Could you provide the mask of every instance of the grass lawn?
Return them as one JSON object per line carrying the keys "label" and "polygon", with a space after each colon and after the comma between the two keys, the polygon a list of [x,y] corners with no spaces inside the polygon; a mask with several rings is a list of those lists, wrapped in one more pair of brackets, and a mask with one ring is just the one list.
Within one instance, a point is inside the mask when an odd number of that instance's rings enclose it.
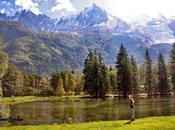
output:
{"label": "grass lawn", "polygon": [[175,130],[175,116],[169,116],[164,117],[151,117],[139,119],[136,120],[130,124],[125,124],[129,121],[123,120],[116,121],[98,122],[91,122],[87,123],[75,124],[67,125],[69,124],[55,125],[50,125],[32,126],[20,126],[4,127],[0,127],[0,130]]}

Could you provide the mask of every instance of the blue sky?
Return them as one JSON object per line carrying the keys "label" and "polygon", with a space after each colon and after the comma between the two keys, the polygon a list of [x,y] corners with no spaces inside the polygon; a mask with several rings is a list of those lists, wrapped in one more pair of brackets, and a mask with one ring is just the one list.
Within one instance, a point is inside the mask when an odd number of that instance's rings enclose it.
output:
{"label": "blue sky", "polygon": [[125,18],[125,19],[130,18],[136,17],[140,15],[144,15],[155,16],[160,13],[168,17],[173,16],[175,16],[175,9],[174,4],[175,6],[175,0],[0,0],[0,12],[3,13],[5,12],[9,15],[14,15],[15,12],[24,9],[29,10],[35,13],[36,14],[42,13],[54,18],[57,18],[63,15],[66,15],[78,12],[82,10],[86,7],[90,6],[94,3],[101,7],[111,14],[115,16],[117,16]]}

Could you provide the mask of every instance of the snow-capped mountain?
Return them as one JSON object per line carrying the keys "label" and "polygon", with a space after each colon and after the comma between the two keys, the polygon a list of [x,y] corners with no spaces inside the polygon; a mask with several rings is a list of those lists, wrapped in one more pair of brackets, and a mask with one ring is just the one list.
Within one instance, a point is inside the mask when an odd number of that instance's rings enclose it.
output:
{"label": "snow-capped mountain", "polygon": [[56,31],[61,30],[74,30],[82,28],[102,27],[106,27],[110,29],[112,29],[116,27],[117,26],[119,28],[124,28],[128,25],[124,21],[116,17],[109,15],[106,11],[99,7],[95,4],[94,4],[90,7],[86,8],[82,11],[75,15],[69,16],[65,16],[61,17],[59,21],[56,23],[56,27],[55,29]]}
{"label": "snow-capped mountain", "polygon": [[172,17],[169,21],[168,27],[173,31],[173,35],[175,36],[175,17]]}
{"label": "snow-capped mountain", "polygon": [[55,21],[56,20],[52,19],[49,17],[45,15],[41,14],[37,15],[30,11],[24,10],[20,11],[18,13],[18,10],[14,16],[7,16],[5,13],[3,14],[0,13],[0,20],[16,21],[23,24],[29,28],[29,29],[36,30],[49,31],[50,28],[52,28],[53,24]]}
{"label": "snow-capped mountain", "polygon": [[[30,11],[23,10],[18,12],[13,16],[0,13],[0,35],[2,35],[5,41],[5,47],[4,49],[9,55],[11,63],[13,63],[23,70],[32,72],[36,70],[40,73],[48,73],[67,68],[77,70],[81,68],[83,64],[84,58],[89,49],[95,49],[103,54],[106,63],[110,65],[113,64],[116,58],[116,51],[120,46],[121,42],[126,47],[129,55],[131,54],[137,57],[137,63],[143,63],[145,52],[145,47],[149,47],[151,58],[152,56],[153,61],[157,61],[158,52],[161,51],[165,57],[168,57],[169,51],[172,46],[171,44],[175,38],[175,18],[169,19],[161,15],[159,17],[153,18],[148,16],[140,17],[134,22],[126,22],[122,19],[109,14],[103,9],[94,4],[93,5],[76,14],[68,16],[65,16],[59,19],[54,19],[42,14],[37,15]],[[20,53],[24,56],[19,57]],[[50,64],[45,64],[46,61]]]}
{"label": "snow-capped mountain", "polygon": [[166,43],[170,43],[175,42],[175,39],[173,29],[169,27],[170,20],[168,19],[164,16],[162,15],[157,16],[159,17],[153,18],[148,16],[140,17],[138,21],[131,24],[131,29],[127,31],[134,33],[142,35],[151,39],[152,43],[153,44]]}
{"label": "snow-capped mountain", "polygon": [[49,28],[51,28],[54,21],[55,20],[53,20],[49,17],[45,15],[41,14],[37,15],[30,11],[23,10],[21,11],[16,13],[15,16],[11,17],[11,20],[16,21],[17,21],[24,24],[31,29],[45,30],[49,30]]}
{"label": "snow-capped mountain", "polygon": [[108,20],[108,16],[105,10],[103,10],[99,7],[94,4],[91,6],[93,7],[85,8],[83,11],[76,15],[68,17],[62,17],[58,23],[56,24],[59,26],[64,26],[81,27],[91,27],[96,25],[103,24],[105,25],[106,24]]}
{"label": "snow-capped mountain", "polygon": [[154,18],[147,16],[142,16],[135,20],[135,22],[128,23],[123,20],[120,18],[111,15],[103,9],[99,7],[95,4],[91,6],[86,8],[80,12],[76,14],[68,16],[64,16],[58,19],[53,19],[45,15],[41,14],[37,15],[30,11],[23,10],[18,12],[13,16],[8,16],[5,14],[1,14],[0,12],[0,20],[5,20],[16,21],[21,23],[28,27],[29,29],[36,30],[48,31],[52,32],[67,31],[72,31],[77,32],[82,31],[86,33],[86,32],[94,34],[94,33],[103,34],[103,38],[106,35],[111,35],[111,37],[113,36],[122,34],[129,35],[134,38],[135,37],[139,37],[144,39],[144,41],[149,41],[149,44],[170,43],[174,42],[175,40],[175,18],[169,19],[168,19],[162,15],[157,16],[159,17]]}
{"label": "snow-capped mountain", "polygon": [[8,20],[17,21],[25,25],[29,28],[35,30],[50,31],[54,32],[65,31],[76,31],[80,29],[89,28],[98,28],[102,27],[108,29],[113,29],[119,32],[126,30],[128,27],[127,23],[121,19],[113,16],[107,13],[106,11],[99,7],[95,4],[94,4],[90,7],[85,8],[83,11],[82,11],[77,14],[68,16],[64,16],[59,19],[51,19],[50,17],[41,14],[37,15],[30,11],[23,10],[18,12],[13,16],[6,16],[6,14],[1,14],[0,12],[0,19],[3,20]]}

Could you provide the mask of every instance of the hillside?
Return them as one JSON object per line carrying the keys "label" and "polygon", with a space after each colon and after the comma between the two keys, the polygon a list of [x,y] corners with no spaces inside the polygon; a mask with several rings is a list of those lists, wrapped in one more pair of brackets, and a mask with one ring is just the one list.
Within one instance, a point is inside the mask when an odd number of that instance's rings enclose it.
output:
{"label": "hillside", "polygon": [[[83,68],[84,59],[89,49],[96,50],[102,53],[104,57],[105,61],[108,65],[114,65],[117,51],[117,50],[122,42],[127,49],[129,54],[133,54],[137,59],[138,64],[143,62],[143,60],[145,47],[148,45],[138,36],[134,36],[132,39],[133,34],[126,33],[121,35],[111,36],[106,32],[102,34],[94,34],[92,30],[87,32],[80,33],[76,32],[60,32],[56,33],[39,31],[32,31],[23,25],[17,22],[0,21],[0,33],[4,38],[5,43],[3,48],[8,54],[10,58],[10,62],[16,65],[19,69],[31,72],[34,72],[44,74],[49,74],[56,71],[65,70],[74,70],[79,71]],[[172,46],[168,44],[165,49],[163,44],[162,46],[156,45],[150,47],[151,54],[154,60],[157,59],[157,54],[159,49],[164,52],[164,56],[168,57],[168,49]],[[103,35],[108,36],[103,38]]]}

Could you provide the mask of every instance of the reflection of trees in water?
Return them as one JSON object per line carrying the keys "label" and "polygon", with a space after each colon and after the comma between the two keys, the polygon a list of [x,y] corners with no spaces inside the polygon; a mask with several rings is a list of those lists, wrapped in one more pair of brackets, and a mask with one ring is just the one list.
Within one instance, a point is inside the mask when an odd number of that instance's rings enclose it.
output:
{"label": "reflection of trees in water", "polygon": [[146,98],[142,99],[138,99],[136,102],[136,117],[140,117],[155,116],[172,115],[173,112],[174,114],[174,98],[170,97],[158,97],[149,99]]}
{"label": "reflection of trees in water", "polygon": [[[5,105],[1,103],[0,104],[0,119],[9,119],[11,115],[10,108],[10,106],[9,105]],[[11,125],[11,123],[7,121],[0,121],[0,126],[7,126]]]}
{"label": "reflection of trees in water", "polygon": [[[21,104],[15,104],[11,106],[11,114],[13,117],[17,117],[18,116],[24,119],[22,120],[24,121],[17,122],[12,123],[15,125],[28,124],[32,124],[38,121],[36,120],[40,113],[41,112],[37,111],[37,106],[33,103],[23,103]],[[29,104],[31,105],[28,105]]]}
{"label": "reflection of trees in water", "polygon": [[80,122],[84,122],[85,118],[84,120],[84,101],[82,100],[71,100],[64,102],[64,104],[60,105],[62,106],[58,108],[60,109],[58,110],[60,114],[59,115],[60,117],[57,118],[60,118],[61,117],[62,121],[64,121],[64,123],[71,123],[69,122],[75,123]]}
{"label": "reflection of trees in water", "polygon": [[169,101],[170,110],[169,111],[172,116],[172,112],[173,113],[174,113],[173,115],[175,115],[175,111],[174,107],[175,109],[175,105],[174,98],[171,98],[173,99]]}
{"label": "reflection of trees in water", "polygon": [[86,120],[84,121],[89,121],[104,120],[104,121],[108,120],[125,119],[130,118],[127,100],[123,99],[107,99],[105,100],[93,100],[85,101],[86,104],[85,105],[84,113],[85,117]]}
{"label": "reflection of trees in water", "polygon": [[[9,116],[15,117],[19,116],[24,119],[24,121],[15,123],[11,123],[13,124],[22,125],[20,124],[27,125],[49,124],[58,123],[67,123],[71,120],[72,123],[81,122],[101,120],[127,119],[130,119],[131,115],[130,116],[130,111],[128,103],[128,100],[124,99],[116,99],[96,100],[91,99],[79,100],[67,100],[54,101],[34,102],[17,104],[10,106],[10,108],[7,106],[0,105],[0,110],[3,116],[3,113],[5,117],[11,117]],[[170,115],[175,112],[174,108],[175,102],[174,104],[174,99],[173,97],[171,98],[154,98],[150,99],[144,98],[135,99],[135,110],[136,118],[149,116],[164,115]]]}

